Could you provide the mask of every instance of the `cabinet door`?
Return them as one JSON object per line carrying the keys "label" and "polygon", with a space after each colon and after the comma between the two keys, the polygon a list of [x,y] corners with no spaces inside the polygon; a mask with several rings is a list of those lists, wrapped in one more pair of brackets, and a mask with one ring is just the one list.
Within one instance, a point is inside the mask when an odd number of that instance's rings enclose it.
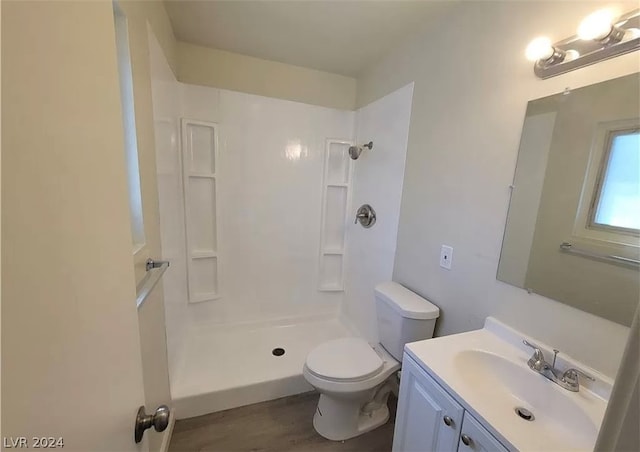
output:
{"label": "cabinet door", "polygon": [[393,452],[455,452],[458,448],[458,443],[463,416],[463,408],[450,396],[422,369],[405,353],[403,361],[402,373],[393,445]]}
{"label": "cabinet door", "polygon": [[467,412],[465,411],[458,452],[479,452],[483,451],[490,452],[508,452],[508,450],[486,429],[474,418]]}

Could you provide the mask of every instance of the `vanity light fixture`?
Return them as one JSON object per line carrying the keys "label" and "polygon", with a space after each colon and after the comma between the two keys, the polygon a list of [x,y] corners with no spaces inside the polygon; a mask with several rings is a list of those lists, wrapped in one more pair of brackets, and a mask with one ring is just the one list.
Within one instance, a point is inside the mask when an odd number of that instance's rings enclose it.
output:
{"label": "vanity light fixture", "polygon": [[640,49],[640,8],[616,18],[611,10],[604,9],[592,13],[583,20],[578,28],[576,35],[555,43],[548,38],[540,37],[533,40],[527,47],[525,54],[528,60],[535,61],[534,72],[539,78],[544,79],[565,73],[573,70]]}

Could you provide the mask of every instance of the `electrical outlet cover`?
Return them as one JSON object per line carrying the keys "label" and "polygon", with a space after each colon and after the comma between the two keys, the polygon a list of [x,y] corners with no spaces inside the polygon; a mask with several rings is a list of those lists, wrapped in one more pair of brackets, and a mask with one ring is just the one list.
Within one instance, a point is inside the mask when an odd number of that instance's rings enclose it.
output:
{"label": "electrical outlet cover", "polygon": [[452,246],[442,245],[441,249],[440,258],[440,266],[443,268],[450,270],[452,265],[452,260],[453,250]]}

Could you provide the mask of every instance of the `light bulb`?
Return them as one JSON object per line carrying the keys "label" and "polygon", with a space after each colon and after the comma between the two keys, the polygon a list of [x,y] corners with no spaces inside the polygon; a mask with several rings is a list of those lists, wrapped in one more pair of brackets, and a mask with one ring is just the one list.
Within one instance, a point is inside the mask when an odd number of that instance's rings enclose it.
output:
{"label": "light bulb", "polygon": [[613,19],[614,19],[612,11],[607,9],[599,10],[591,14],[584,19],[579,26],[577,32],[579,38],[583,40],[601,40],[607,37],[611,33],[613,26]]}
{"label": "light bulb", "polygon": [[546,37],[539,37],[532,40],[527,47],[525,51],[525,55],[528,60],[534,62],[540,60],[546,60],[550,58],[554,55],[554,49],[550,39]]}

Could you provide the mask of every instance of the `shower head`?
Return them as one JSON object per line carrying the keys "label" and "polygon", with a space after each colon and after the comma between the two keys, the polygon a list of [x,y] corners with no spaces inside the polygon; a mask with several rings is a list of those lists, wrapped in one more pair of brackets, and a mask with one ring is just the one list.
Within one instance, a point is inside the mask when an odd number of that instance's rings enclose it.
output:
{"label": "shower head", "polygon": [[362,151],[362,147],[360,146],[351,146],[348,151],[351,159],[356,160],[358,159]]}
{"label": "shower head", "polygon": [[365,147],[371,150],[373,146],[373,142],[371,140],[370,142],[361,146],[350,146],[348,151],[350,156],[352,160],[357,160]]}

